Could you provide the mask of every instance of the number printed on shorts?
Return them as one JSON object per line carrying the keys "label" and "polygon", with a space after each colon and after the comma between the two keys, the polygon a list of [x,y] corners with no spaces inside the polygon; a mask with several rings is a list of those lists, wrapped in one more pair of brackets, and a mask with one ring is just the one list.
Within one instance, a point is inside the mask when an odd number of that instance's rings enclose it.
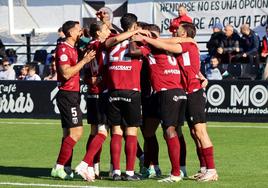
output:
{"label": "number printed on shorts", "polygon": [[131,61],[131,58],[130,57],[126,57],[126,54],[128,54],[128,48],[129,42],[130,41],[126,40],[121,43],[117,44],[114,49],[110,52],[110,54],[109,58],[111,62],[116,62],[120,61],[129,62]]}
{"label": "number printed on shorts", "polygon": [[76,107],[72,107],[71,109],[72,117],[77,117],[77,111]]}

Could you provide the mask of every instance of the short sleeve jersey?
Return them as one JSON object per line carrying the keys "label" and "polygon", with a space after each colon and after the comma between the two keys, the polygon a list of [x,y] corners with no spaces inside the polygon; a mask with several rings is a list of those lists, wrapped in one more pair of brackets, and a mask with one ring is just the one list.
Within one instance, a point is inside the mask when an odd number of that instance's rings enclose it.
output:
{"label": "short sleeve jersey", "polygon": [[182,83],[184,88],[187,93],[191,93],[196,91],[202,88],[200,79],[199,79],[198,75],[200,71],[200,59],[199,50],[197,46],[195,44],[191,43],[183,43],[181,44],[182,48],[182,53],[176,55],[176,58],[180,66],[182,74]]}
{"label": "short sleeve jersey", "polygon": [[[90,63],[85,66],[85,81],[88,85],[89,86],[88,91],[89,93],[98,94],[102,92],[106,89],[105,83],[106,77],[105,70],[106,72],[107,58],[107,54],[105,50],[105,45],[98,40],[93,40],[95,41],[91,41],[87,48],[87,49],[91,49],[96,51],[96,54],[94,59]],[[98,77],[99,81],[100,80],[97,85],[94,85],[90,82],[91,78],[92,77]]]}
{"label": "short sleeve jersey", "polygon": [[148,57],[149,63],[150,73],[150,77],[151,83],[153,88],[156,92],[170,89],[174,89],[178,88],[182,89],[180,71],[176,58],[171,54],[166,53],[166,51],[160,50],[152,47],[150,50],[148,47],[144,47],[142,48],[141,48],[143,55]]}
{"label": "short sleeve jersey", "polygon": [[115,90],[113,89],[120,90],[131,90],[140,91],[140,75],[142,63],[141,59],[128,57],[128,54],[129,40],[125,40],[108,49],[108,74],[107,83],[108,89]]}
{"label": "short sleeve jersey", "polygon": [[78,61],[78,56],[76,48],[72,46],[66,42],[59,43],[56,49],[56,58],[57,76],[58,86],[60,90],[73,91],[79,91],[80,89],[80,84],[79,79],[80,81],[80,76],[79,72],[77,73],[67,80],[65,79],[59,70],[59,66],[64,65],[70,65],[71,67],[76,65]]}

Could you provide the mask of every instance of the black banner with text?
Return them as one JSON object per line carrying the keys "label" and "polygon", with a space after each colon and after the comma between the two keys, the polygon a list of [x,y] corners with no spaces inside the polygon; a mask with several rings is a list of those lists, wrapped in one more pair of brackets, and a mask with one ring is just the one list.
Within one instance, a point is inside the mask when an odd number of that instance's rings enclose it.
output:
{"label": "black banner with text", "polygon": [[[268,122],[268,81],[246,81],[238,80],[236,81],[210,81],[206,90],[207,96],[207,107],[206,109],[208,121],[226,121],[261,122]],[[59,111],[56,104],[55,97],[58,91],[56,82],[52,81],[0,81],[0,118],[59,118]],[[80,106],[83,113],[86,114],[86,100],[87,86],[81,83],[81,102]]]}

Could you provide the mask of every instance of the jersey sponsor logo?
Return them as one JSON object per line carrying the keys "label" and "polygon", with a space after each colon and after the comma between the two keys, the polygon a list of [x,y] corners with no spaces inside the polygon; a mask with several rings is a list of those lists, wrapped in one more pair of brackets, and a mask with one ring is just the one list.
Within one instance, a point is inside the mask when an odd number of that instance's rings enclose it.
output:
{"label": "jersey sponsor logo", "polygon": [[62,54],[60,57],[60,59],[63,63],[64,62],[68,61],[68,56],[66,54]]}
{"label": "jersey sponsor logo", "polygon": [[118,65],[116,66],[111,66],[110,65],[109,70],[117,70],[130,71],[132,70],[132,66],[128,66]]}
{"label": "jersey sponsor logo", "polygon": [[164,70],[164,74],[180,74],[180,70],[174,69],[167,69],[169,70]]}
{"label": "jersey sponsor logo", "polygon": [[109,97],[109,102],[120,101],[129,102],[130,103],[132,101],[131,98],[119,97]]}

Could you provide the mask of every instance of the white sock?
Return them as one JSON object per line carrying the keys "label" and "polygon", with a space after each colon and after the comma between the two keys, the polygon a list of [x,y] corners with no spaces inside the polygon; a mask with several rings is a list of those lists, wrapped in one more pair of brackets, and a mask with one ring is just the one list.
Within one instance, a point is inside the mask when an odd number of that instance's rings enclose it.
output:
{"label": "white sock", "polygon": [[96,175],[99,175],[99,163],[95,163],[94,166],[94,171]]}
{"label": "white sock", "polygon": [[121,175],[121,170],[113,170],[113,176],[114,174]]}
{"label": "white sock", "polygon": [[206,167],[200,167],[200,171],[203,173],[205,173],[207,169]]}
{"label": "white sock", "polygon": [[126,171],[126,175],[133,176],[134,175],[134,171]]}
{"label": "white sock", "polygon": [[64,165],[56,164],[56,167],[54,168],[59,169],[64,168]]}
{"label": "white sock", "polygon": [[88,167],[88,164],[86,162],[82,161],[81,161],[79,165],[79,167],[83,168],[83,169]]}

